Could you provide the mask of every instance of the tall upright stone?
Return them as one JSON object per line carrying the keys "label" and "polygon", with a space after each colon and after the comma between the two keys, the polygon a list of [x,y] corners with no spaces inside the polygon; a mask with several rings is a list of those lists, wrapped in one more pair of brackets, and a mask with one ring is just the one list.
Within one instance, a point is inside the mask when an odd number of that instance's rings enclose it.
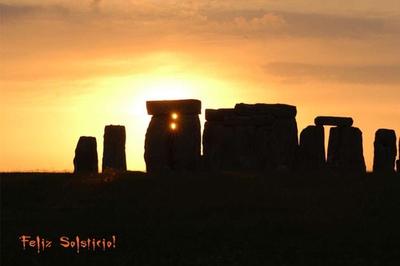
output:
{"label": "tall upright stone", "polygon": [[374,147],[374,151],[373,172],[391,172],[395,171],[394,167],[395,167],[396,156],[397,152],[396,142],[397,138],[394,130],[388,129],[378,129],[375,134]]}
{"label": "tall upright stone", "polygon": [[277,159],[277,164],[293,170],[297,162],[298,150],[298,132],[296,119],[297,109],[295,106],[284,104],[247,104],[241,103],[235,105],[235,111],[238,116],[253,116],[257,117],[262,116],[271,116],[273,119],[272,129],[276,138],[277,152],[275,155]]}
{"label": "tall upright stone", "polygon": [[[400,160],[399,158],[396,162],[397,173],[399,173],[400,175]],[[399,157],[400,159],[400,137],[399,139],[399,151],[398,149],[399,153],[398,151]]]}
{"label": "tall upright stone", "polygon": [[365,162],[363,154],[362,137],[362,133],[359,128],[353,127],[343,126],[345,127],[331,127],[330,132],[328,147],[327,166],[329,170],[341,172],[365,172],[366,170]]}
{"label": "tall upright stone", "polygon": [[98,173],[98,162],[97,145],[96,138],[94,137],[81,136],[78,141],[77,146],[75,150],[75,156],[73,161],[74,165],[74,173]]}
{"label": "tall upright stone", "polygon": [[188,100],[154,101],[149,101],[146,103],[148,114],[152,116],[151,120],[147,129],[145,141],[145,152],[144,157],[145,159],[147,172],[159,172],[167,170],[195,170],[200,167],[200,163],[201,155],[200,156],[201,142],[200,121],[198,116],[201,112],[201,101],[190,99]]}
{"label": "tall upright stone", "polygon": [[116,125],[109,125],[105,127],[104,136],[104,145],[103,156],[102,169],[103,171],[108,168],[112,168],[114,170],[123,171],[127,171],[126,158],[125,148],[126,138],[126,132],[124,126]]}
{"label": "tall upright stone", "polygon": [[298,162],[298,169],[301,171],[321,171],[326,168],[325,151],[324,134],[324,130],[323,126],[309,126],[303,130],[300,135],[299,157]]}

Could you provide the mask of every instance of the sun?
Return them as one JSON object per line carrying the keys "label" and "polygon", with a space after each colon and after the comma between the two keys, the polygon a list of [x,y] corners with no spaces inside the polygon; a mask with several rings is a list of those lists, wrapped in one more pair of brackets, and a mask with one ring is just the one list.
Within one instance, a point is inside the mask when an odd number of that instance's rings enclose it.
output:
{"label": "sun", "polygon": [[172,78],[164,77],[165,78],[160,78],[149,82],[146,87],[146,93],[145,93],[147,100],[169,100],[182,99],[191,98],[191,88],[193,87],[188,80],[181,80]]}

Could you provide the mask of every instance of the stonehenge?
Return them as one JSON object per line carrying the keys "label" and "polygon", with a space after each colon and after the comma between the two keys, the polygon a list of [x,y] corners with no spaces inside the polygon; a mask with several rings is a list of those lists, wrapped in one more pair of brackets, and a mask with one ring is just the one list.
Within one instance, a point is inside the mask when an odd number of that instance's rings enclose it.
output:
{"label": "stonehenge", "polygon": [[394,130],[390,129],[378,129],[375,134],[374,146],[374,150],[373,171],[376,172],[391,172],[395,171],[395,166],[397,151],[396,142],[397,138]]}
{"label": "stonehenge", "polygon": [[102,171],[108,168],[115,170],[122,171],[127,171],[125,148],[126,136],[125,127],[118,125],[109,125],[105,127],[104,134],[104,145],[102,167]]}
{"label": "stonehenge", "polygon": [[75,156],[73,160],[74,168],[74,173],[98,173],[98,162],[97,145],[95,137],[81,136],[77,144],[75,151]]}
{"label": "stonehenge", "polygon": [[298,147],[296,115],[297,111],[295,106],[280,104],[255,104],[253,105],[240,103],[235,105],[235,107],[230,109],[206,109],[206,122],[204,127],[203,142],[203,160],[205,169],[218,170],[277,170],[279,166],[284,166],[292,170],[294,169]]}
{"label": "stonehenge", "polygon": [[[232,108],[206,109],[204,129],[202,136],[199,116],[201,112],[201,101],[193,99],[186,100],[146,101],[147,113],[152,116],[145,135],[144,156],[147,172],[208,170],[219,171],[237,171],[286,172],[291,171],[314,172],[328,171],[341,172],[366,172],[366,167],[363,152],[363,139],[361,130],[353,125],[352,117],[318,116],[314,119],[314,124],[303,129],[298,138],[298,132],[296,119],[297,111],[295,106],[284,104],[268,104],[262,103],[252,104],[238,103]],[[400,159],[396,160],[398,148],[400,155],[400,140],[397,148],[396,143],[397,139],[394,129],[378,129],[375,133],[373,167],[373,172],[395,172],[395,167],[400,174]],[[124,126],[107,125],[104,130],[104,144],[102,166],[102,171],[109,168],[119,171],[127,171],[125,148],[126,134]],[[98,173],[98,162],[96,137],[81,136],[75,149],[74,166],[74,173]],[[325,126],[330,126],[327,149],[325,145]]]}
{"label": "stonehenge", "polygon": [[152,117],[146,132],[145,141],[145,152],[144,156],[147,172],[157,172],[169,170],[189,171],[199,169],[201,158],[201,130],[200,121],[198,116],[201,112],[201,102],[198,100],[189,99],[187,100],[153,101],[146,102],[147,111]]}

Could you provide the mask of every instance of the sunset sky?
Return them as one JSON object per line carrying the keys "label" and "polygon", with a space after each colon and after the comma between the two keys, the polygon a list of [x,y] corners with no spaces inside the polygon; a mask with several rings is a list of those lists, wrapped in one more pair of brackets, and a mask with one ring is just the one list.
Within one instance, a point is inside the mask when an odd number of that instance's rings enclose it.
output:
{"label": "sunset sky", "polygon": [[201,120],[204,124],[204,109],[232,107],[237,103],[284,103],[297,106],[297,118],[299,134],[305,127],[314,123],[314,118],[319,115],[350,116],[363,133],[364,155],[368,170],[372,169],[374,133],[379,128],[393,128],[400,137],[400,0],[212,0],[208,1],[156,0],[0,0],[1,27],[0,32],[0,171],[73,171],[74,150],[80,136],[93,136],[97,138],[100,170],[102,157],[104,125],[126,125],[127,135],[126,151],[128,170],[145,170],[144,153],[144,138],[149,120],[145,106],[146,100],[191,98],[201,100],[203,108]]}

